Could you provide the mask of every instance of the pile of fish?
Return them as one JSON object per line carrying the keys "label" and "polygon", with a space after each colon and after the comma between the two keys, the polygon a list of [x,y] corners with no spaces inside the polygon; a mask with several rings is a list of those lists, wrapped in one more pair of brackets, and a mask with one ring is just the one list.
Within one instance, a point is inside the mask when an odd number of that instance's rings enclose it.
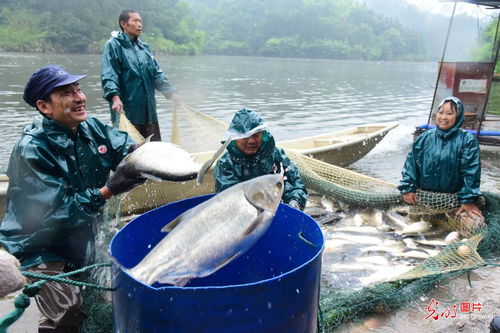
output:
{"label": "pile of fish", "polygon": [[283,188],[283,175],[275,174],[258,177],[248,181],[237,184],[223,191],[206,201],[188,210],[166,225],[161,231],[168,233],[136,266],[125,271],[137,280],[150,285],[155,283],[168,284],[184,287],[192,278],[204,277],[209,275],[221,268],[247,251],[267,230],[273,219],[281,199]]}
{"label": "pile of fish", "polygon": [[446,246],[461,239],[460,233],[447,229],[445,224],[433,224],[423,220],[411,222],[406,211],[383,211],[375,209],[352,209],[321,196],[312,194],[304,211],[316,219],[322,226],[325,237],[325,245],[322,270],[323,280],[336,288],[347,288],[358,289],[365,286],[390,280],[406,272],[430,257],[438,254]]}

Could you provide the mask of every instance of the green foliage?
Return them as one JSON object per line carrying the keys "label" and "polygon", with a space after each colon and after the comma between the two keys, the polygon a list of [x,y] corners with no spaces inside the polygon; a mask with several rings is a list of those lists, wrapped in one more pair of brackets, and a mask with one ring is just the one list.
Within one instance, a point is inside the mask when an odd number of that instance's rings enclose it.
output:
{"label": "green foliage", "polygon": [[203,52],[211,54],[245,54],[261,56],[380,60],[425,60],[426,52],[420,37],[415,33],[407,31],[397,22],[377,15],[363,6],[351,1],[343,0],[271,0],[267,1],[249,0],[243,2],[239,0],[186,0],[193,9],[193,14],[198,20],[207,37]]}
{"label": "green foliage", "polygon": [[118,15],[122,9],[131,8],[139,11],[143,19],[144,31],[142,38],[155,52],[182,55],[197,55],[202,53],[226,55],[240,55],[375,60],[422,60],[427,57],[420,35],[405,29],[397,22],[378,15],[356,2],[345,0],[183,0],[145,0],[138,2],[131,0],[45,0],[30,0],[22,1],[4,0],[0,14],[0,48],[15,51],[95,52],[100,53],[112,30],[119,30]]}
{"label": "green foliage", "polygon": [[138,10],[143,18],[144,30],[144,40],[149,42],[154,51],[173,54],[200,54],[204,38],[203,32],[197,29],[195,20],[189,16],[189,9],[185,4],[174,0],[144,0],[139,3],[129,0],[109,0],[105,1],[95,0],[48,0],[44,1],[30,0],[20,2],[4,0],[0,14],[0,48],[11,51],[31,51],[71,53],[101,52],[105,42],[110,36],[110,31],[119,30],[118,17],[122,9],[131,8]]}

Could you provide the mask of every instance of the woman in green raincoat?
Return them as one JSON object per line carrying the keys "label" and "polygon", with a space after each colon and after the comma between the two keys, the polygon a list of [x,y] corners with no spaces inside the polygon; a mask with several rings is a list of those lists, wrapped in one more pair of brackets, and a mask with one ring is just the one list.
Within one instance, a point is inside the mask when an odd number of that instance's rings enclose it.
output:
{"label": "woman in green raincoat", "polygon": [[464,119],[464,108],[462,102],[457,97],[448,97],[441,102],[436,113],[436,128],[425,132],[418,137],[408,155],[402,173],[402,179],[398,188],[403,195],[403,200],[412,205],[419,201],[415,190],[420,189],[429,191],[449,193],[457,193],[458,199],[461,205],[456,214],[467,212],[482,218],[482,214],[477,204],[480,193],[480,149],[477,139],[471,134],[460,129]]}
{"label": "woman in green raincoat", "polygon": [[287,156],[283,149],[275,146],[275,141],[263,119],[256,113],[247,109],[242,109],[235,114],[223,141],[232,140],[227,147],[227,153],[216,163],[214,174],[217,193],[227,188],[238,183],[252,179],[259,176],[280,172],[282,166],[284,168],[285,184],[282,201],[294,208],[304,209],[307,199],[307,192],[296,166]]}

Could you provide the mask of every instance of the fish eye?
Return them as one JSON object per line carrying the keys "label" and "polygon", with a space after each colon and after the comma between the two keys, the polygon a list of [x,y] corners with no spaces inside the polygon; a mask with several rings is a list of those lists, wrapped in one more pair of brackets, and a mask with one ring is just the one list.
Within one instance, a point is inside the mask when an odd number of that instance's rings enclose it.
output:
{"label": "fish eye", "polygon": [[278,182],[277,181],[276,186],[281,189],[283,185],[282,182]]}

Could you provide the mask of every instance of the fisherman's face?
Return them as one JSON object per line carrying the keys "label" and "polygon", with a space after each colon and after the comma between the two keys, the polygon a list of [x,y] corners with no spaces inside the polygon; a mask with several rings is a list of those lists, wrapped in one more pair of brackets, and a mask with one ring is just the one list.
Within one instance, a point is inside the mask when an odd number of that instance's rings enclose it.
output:
{"label": "fisherman's face", "polygon": [[141,16],[137,13],[131,13],[130,12],[128,21],[121,21],[120,24],[123,29],[123,32],[128,34],[131,39],[135,40],[141,35],[142,31],[142,21]]}
{"label": "fisherman's face", "polygon": [[48,117],[53,119],[70,128],[75,131],[80,123],[86,120],[86,96],[82,91],[78,82],[75,83],[55,88],[51,94],[48,101],[37,100],[37,108]]}
{"label": "fisherman's face", "polygon": [[259,132],[247,138],[239,139],[235,140],[236,147],[243,153],[248,156],[250,156],[255,155],[258,151],[262,143],[262,140],[263,132]]}
{"label": "fisherman's face", "polygon": [[456,110],[452,107],[452,103],[451,102],[447,102],[441,106],[436,115],[436,125],[442,130],[447,130],[451,128],[455,124],[457,116],[457,114]]}

